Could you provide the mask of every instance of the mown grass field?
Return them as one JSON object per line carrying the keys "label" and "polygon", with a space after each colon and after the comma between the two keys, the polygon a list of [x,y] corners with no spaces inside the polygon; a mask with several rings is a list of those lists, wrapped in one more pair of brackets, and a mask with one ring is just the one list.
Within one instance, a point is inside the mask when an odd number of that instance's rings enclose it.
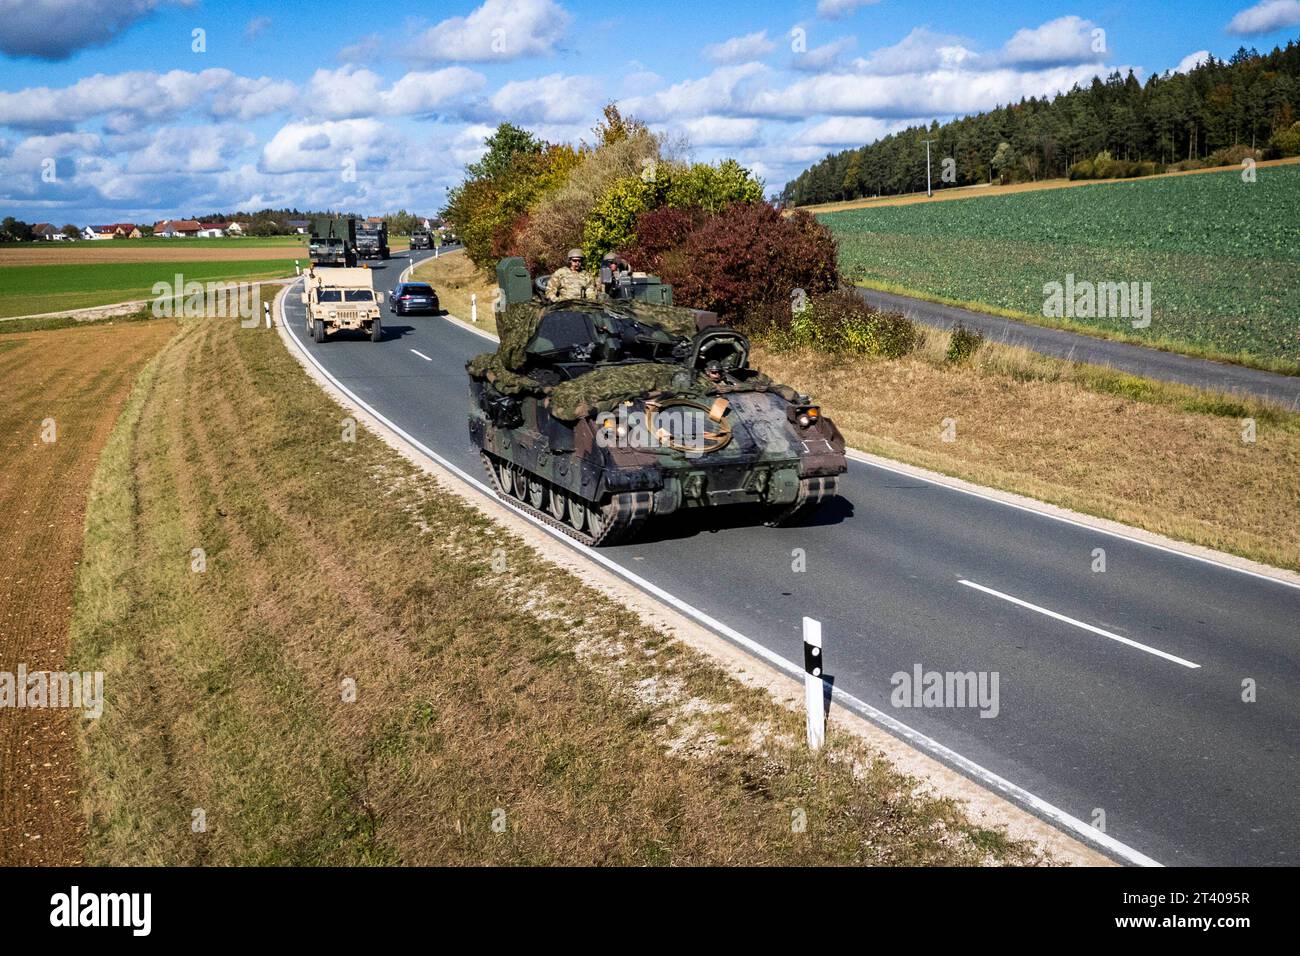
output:
{"label": "mown grass field", "polygon": [[154,283],[163,282],[173,285],[177,274],[183,275],[183,282],[235,281],[282,277],[293,274],[292,261],[279,259],[250,259],[252,260],[111,262],[0,266],[0,318],[68,310],[152,298]]}
{"label": "mown grass field", "polygon": [[[74,667],[105,671],[106,713],[80,733],[88,862],[98,864],[961,864],[1038,862],[1036,849],[969,822],[955,804],[925,796],[855,739],[833,734],[819,758],[802,747],[803,717],[756,688],[746,688],[631,611],[557,568],[363,430],[344,442],[343,414],[300,369],[272,331],[209,320],[189,323],[142,373],[105,450],[93,484],[72,631]],[[194,548],[204,550],[204,569],[195,571]]]}
{"label": "mown grass field", "polygon": [[[65,669],[72,596],[82,547],[87,496],[96,461],[130,393],[138,371],[178,328],[174,321],[153,320],[111,326],[99,325],[54,331],[36,331],[0,339],[0,567],[0,668],[11,673],[20,661],[33,671]],[[84,828],[79,809],[80,779],[73,742],[78,714],[56,709],[17,709],[0,707],[0,866],[78,864],[83,858]],[[54,427],[48,443],[42,434],[47,420]]]}
{"label": "mown grass field", "polygon": [[1186,351],[1236,359],[1288,371],[1300,368],[1300,322],[1296,322],[1296,303],[1300,301],[1300,165],[1258,168],[1256,183],[1244,183],[1238,170],[1015,193],[951,202],[862,208],[819,216],[839,239],[841,268],[848,277],[865,285],[991,309],[1049,324],[1070,324],[1044,317],[1044,283],[1074,281],[1152,283],[1151,326],[1135,329],[1128,318],[1074,318],[1075,327]]}

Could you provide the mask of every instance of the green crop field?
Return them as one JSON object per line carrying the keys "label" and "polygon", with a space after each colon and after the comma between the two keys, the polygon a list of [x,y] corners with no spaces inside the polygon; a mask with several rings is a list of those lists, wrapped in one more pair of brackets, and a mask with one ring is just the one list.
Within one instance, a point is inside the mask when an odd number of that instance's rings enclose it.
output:
{"label": "green crop field", "polygon": [[[857,209],[818,216],[839,239],[841,268],[847,277],[863,284],[945,300],[979,304],[1051,324],[1070,324],[1190,352],[1217,355],[1291,371],[1300,365],[1300,165],[1258,169],[1256,183],[1243,182],[1240,171],[1161,178],[927,204]],[[1065,283],[1072,273],[1075,282],[1152,283],[1150,327],[1136,329],[1129,317],[1074,317],[1062,322],[1044,316],[1047,283]]]}
{"label": "green crop field", "polygon": [[292,263],[281,260],[256,259],[252,260],[212,261],[97,263],[10,266],[0,269],[0,317],[60,311],[153,297],[153,285],[158,282],[173,284],[178,273],[185,282],[233,281],[280,277],[292,274]]}

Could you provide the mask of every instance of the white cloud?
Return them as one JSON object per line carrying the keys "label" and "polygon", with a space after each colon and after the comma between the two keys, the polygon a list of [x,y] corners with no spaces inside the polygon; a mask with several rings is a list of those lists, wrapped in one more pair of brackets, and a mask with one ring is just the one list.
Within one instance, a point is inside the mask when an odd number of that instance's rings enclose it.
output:
{"label": "white cloud", "polygon": [[431,72],[417,71],[407,73],[385,90],[383,78],[371,70],[349,65],[334,70],[318,69],[309,82],[308,96],[313,111],[323,116],[336,119],[375,116],[419,115],[431,112],[481,88],[487,82],[482,75],[463,67],[457,66]]}
{"label": "white cloud", "polygon": [[262,149],[260,168],[265,172],[278,173],[341,170],[343,161],[349,157],[359,165],[382,155],[388,144],[385,127],[376,120],[365,118],[320,122],[292,122],[281,128]]}
{"label": "white cloud", "polygon": [[620,109],[640,119],[653,122],[678,120],[695,116],[732,112],[742,98],[741,94],[745,82],[769,70],[761,63],[748,63],[732,66],[720,67],[707,76],[678,83],[665,90],[641,96],[628,98],[620,103]]}
{"label": "white cloud", "polygon": [[712,62],[728,64],[752,60],[770,53],[775,49],[775,45],[767,36],[766,29],[741,36],[733,37],[720,43],[709,44],[703,48],[703,56]]}
{"label": "white cloud", "polygon": [[1263,0],[1255,5],[1237,13],[1225,28],[1228,33],[1240,35],[1258,35],[1265,34],[1300,24],[1300,0]]}
{"label": "white cloud", "polygon": [[692,145],[701,147],[720,146],[746,146],[760,142],[762,127],[758,119],[711,116],[705,116],[682,122],[678,128],[684,133]]}
{"label": "white cloud", "polygon": [[260,36],[265,30],[271,26],[272,22],[271,18],[266,16],[260,16],[250,19],[245,28],[245,38],[251,41]]}
{"label": "white cloud", "polygon": [[806,51],[807,52],[793,54],[791,65],[794,69],[806,72],[822,72],[837,66],[843,54],[856,45],[856,37],[846,36]]}
{"label": "white cloud", "polygon": [[372,33],[363,37],[356,42],[340,49],[336,57],[340,62],[365,65],[369,61],[374,59],[379,55],[381,48],[381,39],[378,34]]}
{"label": "white cloud", "polygon": [[936,33],[923,27],[913,29],[904,39],[892,46],[875,50],[868,57],[855,60],[854,67],[859,72],[886,76],[940,69],[979,68],[987,62],[987,58],[966,46],[964,41],[956,36]]}
{"label": "white cloud", "polygon": [[33,87],[15,92],[0,92],[0,124],[21,127],[46,128],[67,127],[97,116],[110,116],[120,131],[142,120],[162,121],[190,110],[200,110],[217,116],[249,119],[283,109],[293,97],[295,88],[287,81],[274,81],[265,77],[257,79],[239,76],[226,69],[210,69],[195,73],[181,70],[158,73],[143,71],[92,75],[64,88]]}
{"label": "white cloud", "polygon": [[491,106],[502,117],[524,123],[575,123],[592,117],[600,91],[599,83],[592,78],[555,73],[533,79],[507,82],[491,98]]}
{"label": "white cloud", "polygon": [[827,74],[808,78],[781,89],[762,89],[739,111],[755,116],[802,117],[820,114],[861,115],[883,117],[942,116],[983,111],[1030,96],[1041,96],[1067,90],[1076,83],[1085,84],[1099,71],[1096,65],[1082,65],[1024,72],[1003,68],[982,72],[954,69],[936,70],[921,74],[870,76],[853,73]]}
{"label": "white cloud", "polygon": [[879,0],[818,0],[817,7],[817,14],[826,19],[839,19],[850,15],[858,9],[879,2]]}
{"label": "white cloud", "polygon": [[[874,141],[899,130],[915,124],[916,120],[886,120],[873,117],[845,116],[833,116],[809,126],[791,138],[796,141],[824,146],[860,146]],[[816,151],[819,157],[823,151],[819,147]]]}
{"label": "white cloud", "polygon": [[151,175],[175,173],[219,172],[229,167],[230,156],[253,146],[257,139],[242,126],[231,124],[216,125],[160,127],[154,131],[148,145],[134,153],[129,164],[130,173],[137,175]]}
{"label": "white cloud", "polygon": [[1093,22],[1069,14],[1032,29],[1024,28],[1017,31],[1003,47],[1002,58],[1005,63],[1043,66],[1093,62],[1106,52],[1104,31],[1099,32],[1094,40],[1094,31],[1099,30]]}
{"label": "white cloud", "polygon": [[506,61],[525,57],[551,55],[563,37],[572,17],[552,0],[488,0],[466,17],[453,17],[439,23],[420,34],[408,48],[412,58],[466,62]]}
{"label": "white cloud", "polygon": [[1203,63],[1211,56],[1208,50],[1200,50],[1185,56],[1174,69],[1173,72],[1178,73],[1186,73]]}
{"label": "white cloud", "polygon": [[10,56],[26,56],[49,60],[64,60],[80,49],[107,44],[132,25],[166,3],[179,2],[188,4],[188,0],[0,0],[0,52]]}

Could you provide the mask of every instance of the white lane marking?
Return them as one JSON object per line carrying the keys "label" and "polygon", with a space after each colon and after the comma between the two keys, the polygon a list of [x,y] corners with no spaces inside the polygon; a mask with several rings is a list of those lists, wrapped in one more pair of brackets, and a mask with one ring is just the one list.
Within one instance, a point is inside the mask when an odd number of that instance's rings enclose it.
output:
{"label": "white lane marking", "polygon": [[932,485],[1018,510],[1048,518],[1060,522],[1070,524],[1088,531],[1113,537],[1180,557],[1212,565],[1224,569],[1300,590],[1300,584],[1280,577],[1240,567],[1209,557],[1143,539],[1120,531],[1098,526],[1085,521],[1038,508],[1030,504],[1006,500],[1000,497],[937,478],[918,473],[906,467],[895,467],[869,458],[856,449],[846,449],[846,456],[858,463],[925,482]]}
{"label": "white lane marking", "polygon": [[417,356],[426,361],[432,362],[432,359],[428,356],[412,348],[410,351]]}
{"label": "white lane marking", "polygon": [[[1159,862],[976,763],[838,687],[832,687],[832,699],[848,709],[886,729],[913,746],[959,770],[981,784],[1089,843],[1130,864],[1147,867],[1162,867]],[[589,559],[728,639],[790,676],[802,681],[804,673],[802,662],[796,664],[677,597],[595,550],[579,543],[527,513],[511,509],[517,515]],[[288,332],[301,357],[312,364],[340,392],[418,450],[495,502],[502,503],[493,490],[415,438],[378,411],[330,373],[318,359],[304,347],[290,325],[284,321],[284,302],[288,295],[281,298],[281,328]]]}
{"label": "white lane marking", "polygon": [[965,579],[960,579],[959,583],[1017,605],[1132,647],[1191,669],[1199,669],[1201,665],[1161,650],[1081,621]]}

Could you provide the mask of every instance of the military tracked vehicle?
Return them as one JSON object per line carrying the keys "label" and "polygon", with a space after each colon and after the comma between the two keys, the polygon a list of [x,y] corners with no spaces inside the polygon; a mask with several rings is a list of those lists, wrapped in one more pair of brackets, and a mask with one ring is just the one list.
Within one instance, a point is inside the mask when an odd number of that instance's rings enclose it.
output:
{"label": "military tracked vehicle", "polygon": [[711,314],[638,299],[603,295],[598,301],[574,300],[546,303],[532,296],[530,279],[521,259],[502,260],[497,270],[505,309],[497,315],[500,344],[495,352],[477,356],[467,364],[471,396],[469,431],[498,495],[590,546],[607,545],[630,538],[647,519],[685,509],[740,504],[759,506],[767,525],[793,524],[836,493],[837,477],[847,469],[842,435],[809,399],[749,368],[749,344],[743,333],[722,324]]}
{"label": "military tracked vehicle", "polygon": [[351,268],[357,264],[357,255],[356,220],[352,217],[319,217],[311,220],[311,235],[309,243],[309,258],[312,266],[341,267]]}

